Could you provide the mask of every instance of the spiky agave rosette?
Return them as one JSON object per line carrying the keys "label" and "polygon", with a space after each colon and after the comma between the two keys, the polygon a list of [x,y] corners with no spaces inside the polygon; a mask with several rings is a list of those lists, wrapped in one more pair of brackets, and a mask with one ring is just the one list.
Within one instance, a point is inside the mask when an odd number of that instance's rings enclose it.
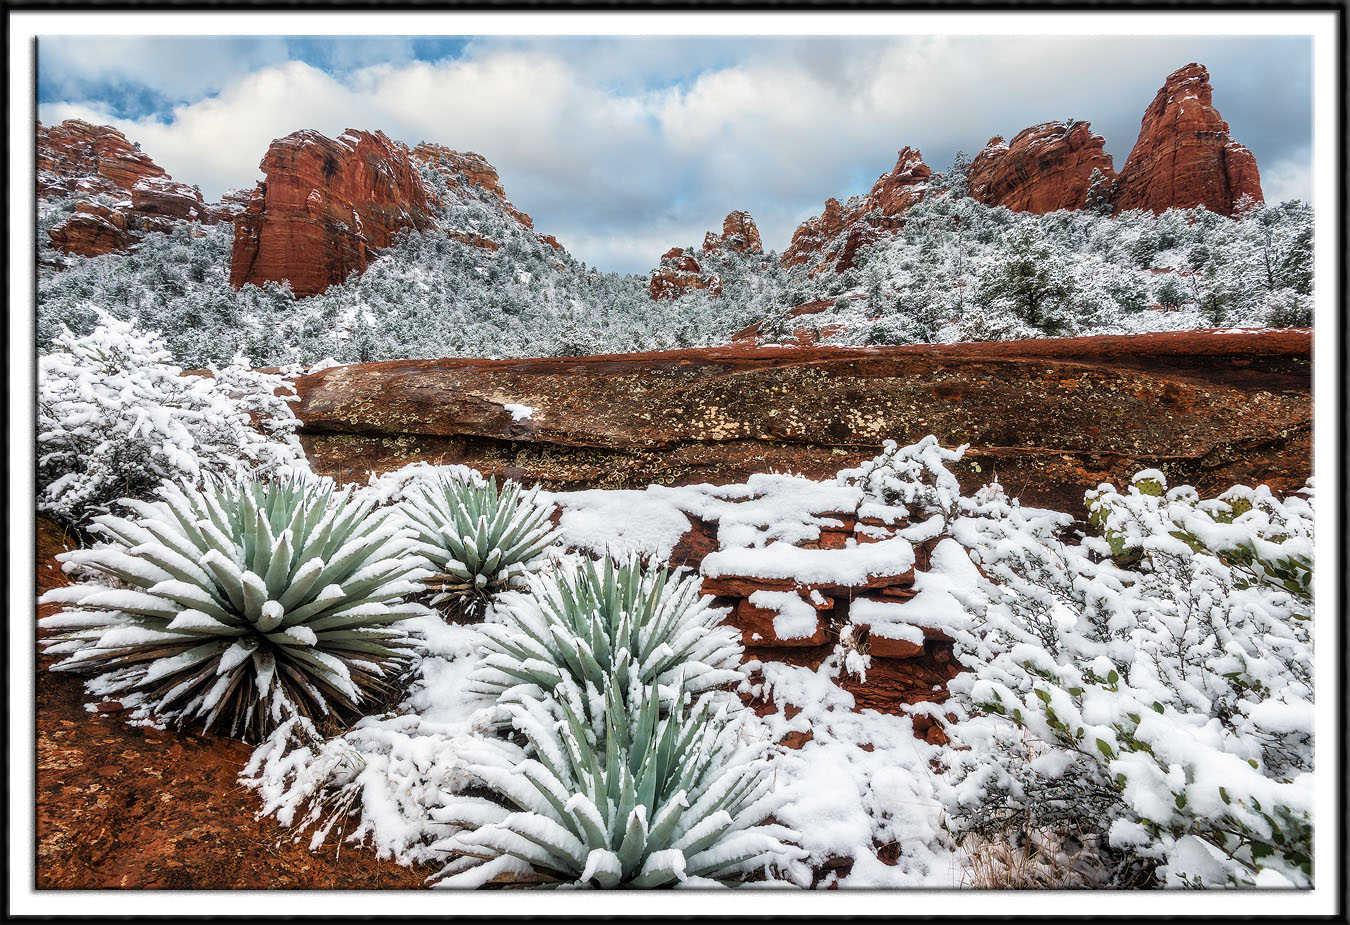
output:
{"label": "spiky agave rosette", "polygon": [[413,531],[393,509],[375,510],[374,499],[353,499],[350,486],[339,490],[327,479],[256,480],[211,482],[199,490],[165,483],[156,502],[125,501],[138,517],[100,516],[93,529],[108,537],[104,544],[60,556],[67,570],[81,568],[103,577],[48,592],[41,602],[64,604],[63,613],[41,620],[42,627],[62,632],[43,641],[46,650],[68,656],[53,668],[96,674],[87,684],[91,694],[138,703],[152,717],[173,726],[198,721],[244,738],[259,739],[290,715],[346,721],[360,714],[360,705],[387,696],[392,673],[407,661],[413,649],[405,621],[428,612],[404,597],[419,590],[426,563],[416,552]]}
{"label": "spiky agave rosette", "polygon": [[[695,695],[741,681],[739,632],[721,623],[727,610],[710,606],[710,599],[702,596],[699,577],[685,572],[670,573],[662,566],[645,567],[635,556],[617,562],[607,556],[601,563],[580,557],[563,561],[552,574],[527,576],[528,593],[507,592],[498,598],[493,617],[483,628],[486,656],[470,678],[470,689],[507,703],[520,696],[542,697],[547,694],[570,702],[573,709],[588,722],[603,723],[608,693],[617,691],[631,714],[637,712],[649,687],[662,702],[670,704],[677,691]],[[565,677],[576,683],[560,687]]]}
{"label": "spiky agave rosette", "polygon": [[433,846],[457,856],[441,872],[443,887],[475,887],[491,880],[556,883],[605,887],[704,886],[730,884],[756,874],[773,878],[777,867],[805,855],[790,843],[798,834],[767,820],[782,801],[773,792],[767,741],[745,735],[741,725],[747,711],[706,693],[691,706],[664,709],[650,687],[633,716],[617,690],[610,688],[597,724],[589,723],[561,699],[562,722],[547,703],[525,695],[506,706],[528,745],[528,751],[503,740],[487,740],[479,748],[460,751],[467,768],[497,796],[496,800],[457,794],[431,813],[435,821],[464,828]]}
{"label": "spiky agave rosette", "polygon": [[482,601],[493,591],[506,586],[533,567],[561,534],[549,522],[554,506],[538,500],[539,486],[527,490],[509,479],[498,488],[495,478],[484,481],[481,477],[465,479],[458,472],[437,472],[432,477],[416,480],[404,490],[400,508],[416,529],[421,551],[438,572],[428,584],[439,591],[437,602],[457,593]]}

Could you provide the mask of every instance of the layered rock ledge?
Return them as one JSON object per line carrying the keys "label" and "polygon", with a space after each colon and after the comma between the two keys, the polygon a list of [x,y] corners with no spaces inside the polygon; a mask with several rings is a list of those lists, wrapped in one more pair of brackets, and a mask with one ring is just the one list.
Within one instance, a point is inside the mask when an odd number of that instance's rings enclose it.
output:
{"label": "layered rock ledge", "polygon": [[[353,481],[415,461],[468,464],[483,471],[563,489],[738,482],[755,472],[790,471],[820,479],[873,456],[886,438],[909,444],[931,433],[945,445],[971,444],[957,471],[966,489],[997,478],[1023,502],[1081,514],[1083,492],[1106,480],[1121,481],[1147,466],[1212,493],[1240,482],[1265,482],[1278,492],[1298,488],[1309,475],[1311,458],[1311,332],[1291,330],[1269,332],[1195,332],[951,345],[862,348],[736,346],[644,354],[517,360],[406,360],[328,368],[298,380],[303,439],[317,470]],[[517,419],[507,405],[528,405],[532,415]]]}

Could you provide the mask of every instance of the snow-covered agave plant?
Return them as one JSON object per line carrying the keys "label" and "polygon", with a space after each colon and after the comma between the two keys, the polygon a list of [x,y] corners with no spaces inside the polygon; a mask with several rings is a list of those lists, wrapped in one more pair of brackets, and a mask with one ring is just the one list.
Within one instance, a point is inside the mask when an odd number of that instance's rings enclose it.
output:
{"label": "snow-covered agave plant", "polygon": [[504,587],[536,565],[560,534],[549,522],[553,506],[538,499],[538,486],[525,491],[520,484],[507,480],[499,488],[495,479],[465,479],[454,473],[440,473],[417,481],[405,489],[402,511],[417,529],[422,551],[437,571],[428,584],[442,593],[438,600],[457,592],[478,599]]}
{"label": "snow-covered agave plant", "polygon": [[547,704],[526,696],[508,705],[514,722],[528,743],[528,752],[501,739],[462,755],[469,769],[498,799],[459,795],[431,813],[437,821],[463,828],[435,846],[457,855],[442,872],[444,887],[473,887],[493,879],[608,887],[708,886],[733,883],[755,875],[774,877],[779,867],[803,855],[790,844],[797,834],[767,819],[779,805],[765,753],[769,743],[743,735],[743,710],[706,694],[691,705],[668,711],[650,689],[633,716],[617,689],[610,688],[599,723],[587,721],[561,699],[561,722]]}
{"label": "snow-covered agave plant", "polygon": [[[510,701],[516,694],[572,699],[571,708],[598,723],[604,715],[606,694],[616,691],[634,714],[651,687],[668,704],[677,689],[696,695],[740,680],[740,645],[736,629],[722,624],[725,610],[710,606],[710,599],[701,595],[699,576],[644,565],[634,556],[617,562],[608,556],[600,562],[582,558],[564,561],[553,574],[528,576],[528,593],[508,592],[500,597],[493,620],[484,626],[486,656],[469,681],[475,691]],[[575,683],[559,688],[565,678]]]}
{"label": "snow-covered agave plant", "polygon": [[96,573],[99,577],[46,593],[41,601],[65,605],[61,613],[41,621],[45,628],[61,631],[44,642],[48,651],[67,655],[55,669],[95,673],[87,688],[95,696],[117,698],[172,726],[197,721],[247,739],[258,739],[291,715],[345,721],[359,715],[361,704],[387,695],[391,679],[414,650],[404,622],[427,611],[404,597],[420,588],[425,562],[416,552],[411,528],[391,509],[374,510],[374,500],[352,499],[350,487],[337,490],[330,481],[312,479],[212,481],[199,490],[165,483],[157,502],[125,501],[138,517],[100,516],[92,528],[108,537],[106,543],[61,555],[67,569]]}

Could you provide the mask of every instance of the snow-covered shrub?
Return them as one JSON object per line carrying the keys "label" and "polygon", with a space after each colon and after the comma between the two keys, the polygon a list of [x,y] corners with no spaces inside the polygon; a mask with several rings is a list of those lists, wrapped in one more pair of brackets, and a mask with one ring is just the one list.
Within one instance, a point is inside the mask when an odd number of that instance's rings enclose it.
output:
{"label": "snow-covered shrub", "polygon": [[968,444],[949,450],[941,447],[935,436],[929,435],[917,443],[901,447],[893,440],[884,440],[882,453],[858,467],[839,472],[837,478],[840,483],[857,487],[863,492],[863,500],[858,510],[859,517],[874,518],[893,523],[902,518],[918,523],[932,519],[933,536],[957,516],[962,507],[962,495],[957,479],[945,466],[962,458]]}
{"label": "snow-covered shrub", "polygon": [[1298,327],[1311,327],[1313,320],[1313,303],[1310,296],[1287,290],[1279,290],[1268,295],[1263,304],[1265,326],[1273,328]]}
{"label": "snow-covered shrub", "polygon": [[467,828],[443,841],[439,847],[461,855],[444,868],[445,886],[477,886],[497,876],[516,874],[553,882],[610,887],[708,886],[734,882],[758,874],[773,876],[775,864],[797,858],[801,852],[784,843],[796,834],[765,820],[777,806],[764,740],[746,741],[733,708],[706,693],[691,706],[666,711],[650,686],[637,703],[627,703],[616,687],[604,694],[602,715],[589,718],[570,707],[571,696],[558,699],[562,721],[542,702],[526,695],[507,704],[515,726],[523,733],[529,750],[497,739],[465,756],[470,769],[499,799],[461,796],[432,812],[435,819]]}
{"label": "snow-covered shrub", "polygon": [[86,687],[94,696],[116,698],[152,719],[177,726],[198,720],[239,737],[257,739],[291,716],[346,721],[360,714],[360,704],[389,696],[391,676],[411,655],[411,641],[402,622],[426,610],[405,600],[425,572],[409,528],[393,510],[374,510],[374,502],[317,479],[268,481],[253,478],[209,483],[201,490],[165,484],[156,502],[124,501],[136,517],[101,516],[91,529],[108,537],[105,543],[59,556],[67,568],[101,576],[48,592],[42,602],[64,604],[63,612],[42,621],[43,628],[63,631],[43,641],[48,651],[66,655],[54,668],[96,674]]}
{"label": "snow-covered shrub", "polygon": [[[969,632],[956,632],[958,658],[975,670],[950,682],[954,705],[966,714],[951,732],[969,751],[953,751],[954,809],[958,828],[998,811],[1057,813],[1086,831],[1101,833],[1112,852],[1157,863],[1159,879],[1170,885],[1309,885],[1311,881],[1312,702],[1311,509],[1305,497],[1276,500],[1267,489],[1236,488],[1212,501],[1200,501],[1191,487],[1167,488],[1161,472],[1145,471],[1123,495],[1107,484],[1089,494],[1091,520],[1104,534],[1072,545],[1056,538],[1068,518],[1022,508],[993,491],[952,531],[987,578],[962,592],[974,616]],[[1017,759],[1006,719],[1025,730],[1036,742],[1034,753]]]}
{"label": "snow-covered shrub", "polygon": [[251,371],[242,357],[207,376],[185,375],[173,364],[160,336],[100,312],[100,324],[89,336],[77,337],[67,330],[58,337],[54,350],[38,358],[38,510],[79,525],[95,514],[106,513],[117,498],[149,498],[162,480],[200,485],[205,477],[239,472],[285,475],[309,469],[294,430],[300,426],[288,403],[295,400],[293,386],[283,376]]}
{"label": "snow-covered shrub", "polygon": [[601,565],[589,559],[568,559],[551,575],[528,575],[529,593],[509,592],[498,597],[497,613],[484,627],[486,655],[470,681],[476,691],[508,701],[523,697],[574,698],[568,706],[589,722],[600,723],[608,696],[617,695],[633,717],[647,697],[671,704],[676,692],[698,694],[741,680],[738,631],[721,623],[726,611],[709,606],[711,599],[702,596],[699,576],[669,572],[661,566],[646,567],[634,556],[617,563],[606,556]]}
{"label": "snow-covered shrub", "polygon": [[415,481],[403,490],[402,512],[417,529],[423,552],[437,572],[429,581],[444,597],[454,594],[471,595],[481,601],[489,594],[506,586],[537,564],[559,535],[549,522],[554,506],[538,500],[538,487],[527,490],[507,479],[499,490],[495,478],[485,481],[450,472]]}

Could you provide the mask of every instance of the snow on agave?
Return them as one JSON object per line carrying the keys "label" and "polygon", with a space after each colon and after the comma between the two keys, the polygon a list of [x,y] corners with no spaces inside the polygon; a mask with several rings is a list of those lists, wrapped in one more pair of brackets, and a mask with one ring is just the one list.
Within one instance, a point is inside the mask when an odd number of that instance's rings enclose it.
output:
{"label": "snow on agave", "polygon": [[772,875],[774,864],[801,857],[804,852],[786,843],[797,834],[765,819],[779,806],[765,754],[769,742],[748,740],[731,705],[705,693],[691,708],[680,707],[664,716],[660,701],[649,687],[634,716],[617,688],[609,688],[600,722],[588,723],[561,699],[562,723],[555,720],[552,707],[527,695],[506,706],[529,745],[529,753],[500,739],[462,754],[468,770],[494,791],[499,800],[459,795],[431,813],[438,822],[467,827],[435,846],[460,855],[442,871],[444,886],[476,886],[490,879],[513,877],[605,887],[655,887],[677,883],[700,886],[733,882],[757,871]]}
{"label": "snow on agave", "polygon": [[759,824],[776,809],[765,753],[770,744],[747,734],[741,705],[720,689],[743,678],[734,630],[719,625],[724,611],[708,607],[697,579],[643,566],[635,557],[618,563],[607,557],[601,565],[587,559],[566,560],[553,575],[529,575],[530,594],[509,593],[498,598],[496,613],[483,628],[488,654],[470,679],[479,692],[497,696],[499,717],[528,741],[527,750],[501,739],[461,753],[467,770],[495,793],[496,800],[458,795],[433,812],[433,819],[465,829],[434,847],[460,855],[443,870],[448,887],[475,885],[500,875],[601,886],[653,887],[671,883],[704,884],[735,880],[799,855],[783,841],[796,835],[780,826]]}
{"label": "snow on agave", "polygon": [[[498,599],[497,620],[483,626],[487,655],[470,680],[476,691],[509,700],[516,694],[576,694],[572,707],[597,723],[603,721],[605,694],[615,689],[635,713],[644,689],[652,685],[668,704],[674,687],[695,694],[741,680],[739,632],[721,624],[725,610],[711,607],[701,595],[698,576],[676,574],[673,579],[664,567],[645,568],[635,557],[618,563],[607,557],[600,565],[590,560],[565,561],[554,575],[528,577],[529,594],[509,592]],[[556,690],[566,676],[576,684]]]}
{"label": "snow on agave", "polygon": [[65,605],[62,613],[42,620],[43,627],[66,631],[43,642],[48,651],[68,655],[55,669],[96,673],[87,688],[95,696],[117,697],[174,726],[202,720],[206,729],[218,724],[231,734],[256,740],[290,716],[353,718],[362,702],[387,692],[389,673],[406,660],[412,643],[401,623],[426,611],[403,598],[418,589],[425,562],[413,552],[412,529],[391,510],[373,511],[374,499],[352,499],[350,487],[336,491],[329,480],[246,480],[208,483],[202,490],[165,484],[157,502],[123,501],[139,517],[100,516],[92,529],[110,538],[105,544],[60,555],[67,568],[90,570],[104,577],[48,592],[41,601]]}
{"label": "snow on agave", "polygon": [[416,526],[423,553],[441,573],[439,577],[443,591],[459,591],[479,595],[504,585],[533,566],[559,535],[548,522],[553,506],[537,500],[538,487],[525,491],[516,482],[506,481],[499,490],[495,480],[463,479],[442,472],[431,479],[417,482],[407,489],[401,507],[408,519]]}

